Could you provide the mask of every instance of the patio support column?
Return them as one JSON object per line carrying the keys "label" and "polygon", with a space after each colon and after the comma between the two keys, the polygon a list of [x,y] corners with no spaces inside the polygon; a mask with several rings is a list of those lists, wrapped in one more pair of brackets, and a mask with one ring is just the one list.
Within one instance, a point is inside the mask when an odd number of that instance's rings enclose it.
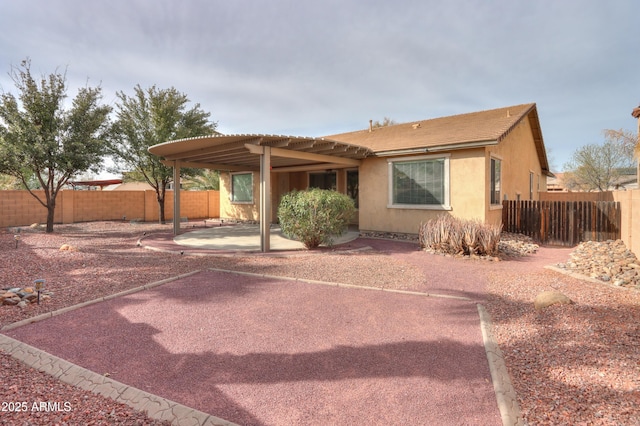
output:
{"label": "patio support column", "polygon": [[260,156],[260,228],[261,250],[263,252],[270,252],[270,234],[271,212],[271,147],[267,146],[263,146]]}
{"label": "patio support column", "polygon": [[173,215],[173,229],[174,235],[178,235],[180,231],[180,163],[177,161],[173,161],[173,172],[174,192]]}

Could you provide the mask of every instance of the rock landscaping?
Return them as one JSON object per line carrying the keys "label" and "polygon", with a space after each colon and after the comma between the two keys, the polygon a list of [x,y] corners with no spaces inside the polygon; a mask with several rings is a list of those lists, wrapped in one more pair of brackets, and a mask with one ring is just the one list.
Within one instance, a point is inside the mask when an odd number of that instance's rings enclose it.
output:
{"label": "rock landscaping", "polygon": [[[526,256],[537,253],[539,245],[535,244],[531,238],[522,234],[504,233],[501,234],[499,245],[499,252],[498,256],[458,255],[453,256],[466,259],[472,259],[494,261],[499,261],[502,259],[513,258]],[[453,255],[442,253],[429,248],[423,250],[432,254],[438,254],[446,256],[451,256]]]}
{"label": "rock landscaping", "polygon": [[534,307],[537,311],[553,305],[560,304],[570,304],[574,303],[571,299],[562,293],[556,290],[542,292],[537,295],[534,301]]}
{"label": "rock landscaping", "polygon": [[577,273],[617,286],[640,289],[640,263],[634,253],[627,249],[622,240],[610,240],[603,242],[583,242],[571,253],[569,261],[555,265],[562,269]]}
{"label": "rock landscaping", "polygon": [[[38,293],[34,287],[22,287],[24,288],[16,287],[3,288],[0,294],[0,305],[7,306],[16,306],[20,308],[24,308],[31,303],[38,303]],[[52,295],[52,293],[47,291],[40,291],[40,302],[49,299]]]}
{"label": "rock landscaping", "polygon": [[[499,257],[485,256],[467,256],[459,255],[454,257],[472,258],[494,261],[499,261],[501,257],[504,258],[520,257],[535,254],[539,248],[530,237],[520,234],[502,232],[499,244]],[[366,238],[377,238],[407,241],[418,242],[419,238],[417,234],[378,232],[361,232],[359,237]],[[424,249],[424,251],[433,254],[439,254],[445,256],[452,256],[432,249]]]}

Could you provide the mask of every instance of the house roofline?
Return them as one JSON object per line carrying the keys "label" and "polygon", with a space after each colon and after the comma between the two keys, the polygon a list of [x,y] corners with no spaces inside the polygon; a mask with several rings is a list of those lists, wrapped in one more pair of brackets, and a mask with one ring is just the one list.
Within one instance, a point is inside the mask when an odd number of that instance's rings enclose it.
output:
{"label": "house roofline", "polygon": [[452,144],[447,144],[427,147],[408,149],[393,150],[376,152],[374,156],[384,157],[400,155],[415,154],[434,152],[478,148],[489,146],[493,146],[498,144],[498,140],[487,140],[485,141],[479,141],[467,142]]}

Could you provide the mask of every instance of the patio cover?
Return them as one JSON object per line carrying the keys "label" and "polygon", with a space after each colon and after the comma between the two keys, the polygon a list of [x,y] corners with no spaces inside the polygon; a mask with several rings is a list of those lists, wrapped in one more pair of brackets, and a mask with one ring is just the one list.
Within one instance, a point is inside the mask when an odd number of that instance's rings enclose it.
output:
{"label": "patio cover", "polygon": [[[269,252],[271,199],[271,189],[270,172],[286,172],[358,167],[362,159],[373,154],[369,148],[328,139],[277,135],[239,134],[237,135],[214,135],[170,141],[149,147],[149,152],[163,158],[163,164],[173,167],[175,187],[180,188],[180,167],[201,168],[225,171],[260,171],[260,221],[261,251]],[[178,234],[180,229],[180,202],[179,191],[174,191],[174,234]]]}

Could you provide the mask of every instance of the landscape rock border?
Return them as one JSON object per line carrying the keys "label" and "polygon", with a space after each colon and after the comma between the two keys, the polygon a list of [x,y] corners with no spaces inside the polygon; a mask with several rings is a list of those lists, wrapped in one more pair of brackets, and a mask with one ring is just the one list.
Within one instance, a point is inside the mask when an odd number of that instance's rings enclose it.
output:
{"label": "landscape rock border", "polygon": [[629,288],[640,290],[640,262],[632,251],[628,249],[622,240],[609,240],[601,242],[590,241],[580,243],[570,255],[570,261],[554,265],[556,270],[579,274],[600,283],[609,284],[618,287]]}

